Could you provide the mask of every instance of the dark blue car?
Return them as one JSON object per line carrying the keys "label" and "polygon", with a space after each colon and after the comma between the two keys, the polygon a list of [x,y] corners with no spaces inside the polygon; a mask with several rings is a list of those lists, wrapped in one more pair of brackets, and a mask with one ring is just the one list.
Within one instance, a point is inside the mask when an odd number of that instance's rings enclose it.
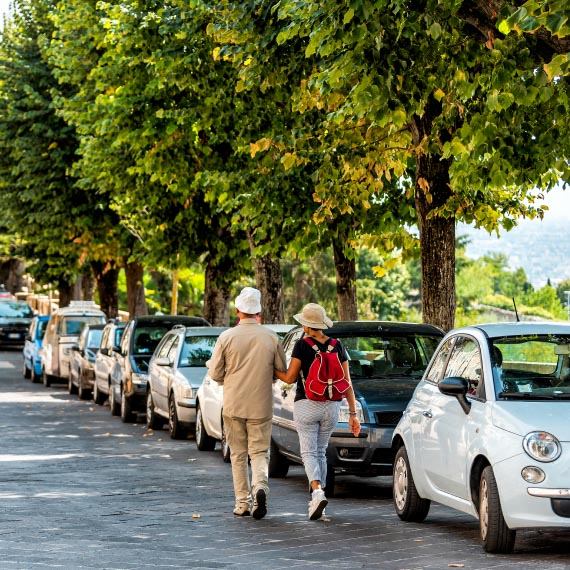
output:
{"label": "dark blue car", "polygon": [[32,320],[29,330],[26,336],[23,352],[24,365],[23,366],[23,374],[25,378],[30,379],[35,383],[41,382],[41,373],[42,369],[40,351],[41,350],[46,327],[49,317],[50,316],[35,316]]}

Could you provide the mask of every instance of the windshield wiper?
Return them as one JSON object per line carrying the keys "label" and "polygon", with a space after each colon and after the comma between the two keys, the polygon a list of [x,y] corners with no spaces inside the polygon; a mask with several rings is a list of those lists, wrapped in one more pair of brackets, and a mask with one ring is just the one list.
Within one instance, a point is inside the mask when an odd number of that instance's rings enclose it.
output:
{"label": "windshield wiper", "polygon": [[530,392],[503,392],[498,393],[499,398],[527,399],[534,400],[550,400],[556,397],[552,395],[538,394]]}

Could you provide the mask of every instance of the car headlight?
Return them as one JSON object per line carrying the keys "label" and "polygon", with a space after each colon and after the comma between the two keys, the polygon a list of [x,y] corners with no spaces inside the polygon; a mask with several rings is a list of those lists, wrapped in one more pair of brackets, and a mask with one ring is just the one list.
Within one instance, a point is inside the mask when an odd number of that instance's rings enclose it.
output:
{"label": "car headlight", "polygon": [[132,377],[132,382],[135,384],[146,384],[148,380],[148,374],[137,373],[133,373],[131,379]]}
{"label": "car headlight", "polygon": [[190,384],[186,384],[181,386],[181,390],[182,396],[185,399],[192,399],[194,396],[194,392],[192,387]]}
{"label": "car headlight", "polygon": [[562,449],[560,443],[556,437],[547,432],[531,432],[525,436],[523,443],[523,447],[526,453],[532,458],[541,462],[551,462],[556,460],[560,456]]}
{"label": "car headlight", "polygon": [[[349,408],[348,402],[344,399],[340,408],[339,418],[338,422],[348,422],[350,417]],[[357,414],[356,416],[362,424],[364,420],[363,410],[360,402],[356,401],[356,406],[355,410]]]}

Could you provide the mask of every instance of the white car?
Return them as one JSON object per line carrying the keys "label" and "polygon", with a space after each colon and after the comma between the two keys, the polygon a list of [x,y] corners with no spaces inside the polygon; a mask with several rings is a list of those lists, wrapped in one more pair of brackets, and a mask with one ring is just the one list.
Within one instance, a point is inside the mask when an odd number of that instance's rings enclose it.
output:
{"label": "white car", "polygon": [[[212,380],[207,373],[196,395],[196,430],[195,435],[197,448],[202,451],[214,451],[217,441],[221,441],[221,451],[224,462],[230,463],[230,450],[226,438],[223,423],[223,386]],[[265,326],[274,332],[282,339],[296,325],[280,324],[266,324]]]}
{"label": "white car", "polygon": [[570,527],[570,362],[570,323],[516,322],[473,326],[452,331],[443,339],[394,433],[393,444],[397,450],[394,468],[393,490],[395,511],[402,520],[420,522],[428,515],[431,501],[435,501],[479,518],[481,539],[486,552],[507,553],[513,551],[516,529],[526,528]]}
{"label": "white car", "polygon": [[206,363],[211,357],[212,351],[218,337],[227,328],[223,327],[187,327],[183,325],[176,325],[166,334],[157,347],[150,361],[148,371],[149,381],[147,387],[147,424],[149,428],[158,429],[167,421],[171,438],[178,439],[187,437],[196,423],[196,395],[207,371]]}

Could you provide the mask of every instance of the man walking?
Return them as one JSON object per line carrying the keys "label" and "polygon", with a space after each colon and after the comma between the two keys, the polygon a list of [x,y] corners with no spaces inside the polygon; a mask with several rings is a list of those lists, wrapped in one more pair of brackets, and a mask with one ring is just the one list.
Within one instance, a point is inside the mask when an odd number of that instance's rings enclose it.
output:
{"label": "man walking", "polygon": [[[276,334],[257,322],[256,318],[261,312],[261,293],[256,289],[246,286],[234,301],[240,325],[223,332],[217,341],[209,366],[210,378],[224,386],[223,405],[223,418],[227,441],[230,447],[235,500],[234,514],[238,516],[252,515],[256,520],[266,516],[269,490],[268,485],[268,464],[273,412],[273,387],[274,369],[286,370],[284,351]],[[248,454],[251,462],[251,485],[249,479]]]}

